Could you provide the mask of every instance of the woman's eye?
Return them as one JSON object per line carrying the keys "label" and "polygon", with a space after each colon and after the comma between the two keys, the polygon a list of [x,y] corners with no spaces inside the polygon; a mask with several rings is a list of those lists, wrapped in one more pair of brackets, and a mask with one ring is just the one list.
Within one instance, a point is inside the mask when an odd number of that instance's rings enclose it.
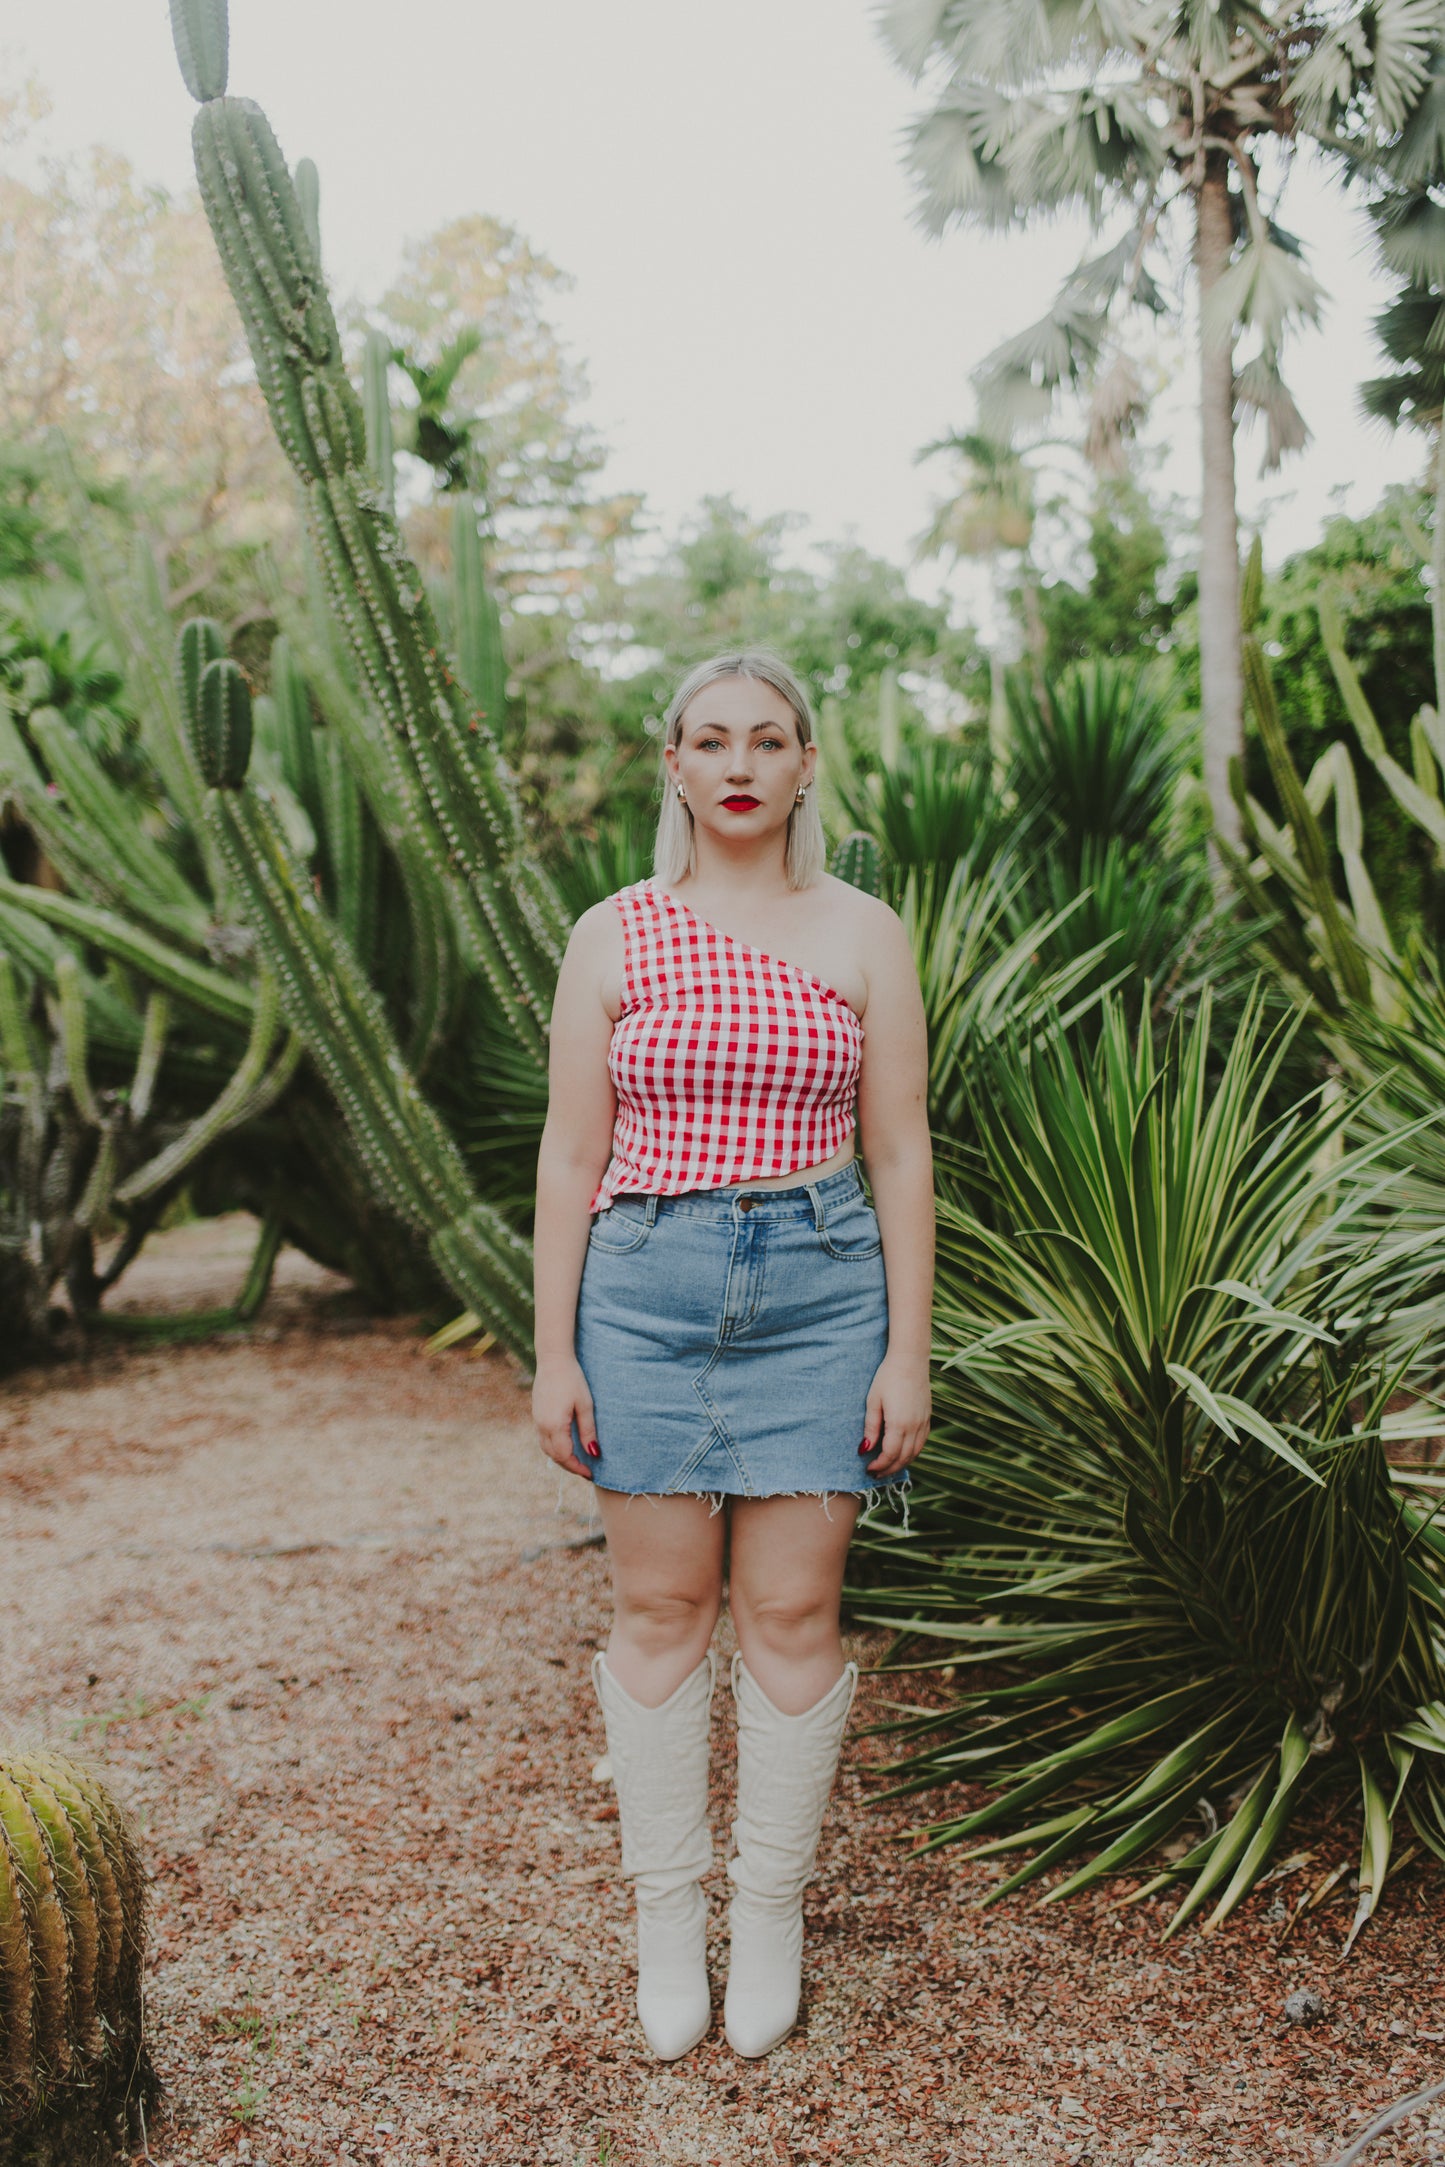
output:
{"label": "woman's eye", "polygon": [[[695,750],[705,751],[716,748],[721,748],[724,742],[714,737],[696,741]],[[759,749],[768,749],[779,750],[783,749],[783,742],[781,738],[774,737],[759,741]]]}

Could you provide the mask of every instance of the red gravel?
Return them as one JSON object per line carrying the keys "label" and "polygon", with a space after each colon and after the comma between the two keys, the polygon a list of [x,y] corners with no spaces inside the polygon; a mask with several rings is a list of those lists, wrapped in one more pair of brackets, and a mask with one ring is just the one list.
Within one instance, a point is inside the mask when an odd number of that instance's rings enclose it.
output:
{"label": "red gravel", "polygon": [[[867,1809],[858,1770],[878,1742],[855,1746],[811,1895],[806,2029],[760,2066],[738,2062],[715,2033],[677,2066],[646,2059],[630,2012],[629,1895],[616,1878],[615,1806],[591,1770],[603,1747],[586,1665],[607,1626],[605,1560],[590,1547],[587,1493],[557,1480],[533,1446],[525,1394],[500,1356],[428,1356],[410,1327],[359,1325],[335,1284],[290,1258],[260,1332],[195,1347],[105,1349],[0,1389],[0,1690],[12,1733],[80,1743],[135,1812],[154,1876],[151,2004],[167,2106],[149,2141],[157,2164],[393,2162],[399,2167],[747,2167],[777,2161],[896,2167],[1173,2167],[1327,2160],[1382,2105],[1445,2072],[1439,1877],[1409,1866],[1347,1966],[1335,1968],[1350,1907],[1346,1886],[1279,1948],[1279,1911],[1344,1853],[1328,1827],[1294,1840],[1309,1862],[1258,1895],[1224,1935],[1158,1946],[1163,1908],[1111,1909],[1128,1880],[1088,1903],[1040,1911],[1030,1896],[974,1908],[1001,1869],[907,1858],[904,1814]],[[169,1235],[126,1286],[140,1307],[216,1302],[244,1263],[238,1228]],[[1370,2148],[1368,2167],[1445,2158],[1445,2112],[1433,2109]],[[730,1709],[719,1693],[715,1831],[729,1816]],[[1285,1995],[1306,1985],[1325,1996],[1327,2017],[1305,2030],[1282,2020]],[[860,1719],[906,1687],[865,1683]],[[720,1983],[725,1880],[712,1877]]]}

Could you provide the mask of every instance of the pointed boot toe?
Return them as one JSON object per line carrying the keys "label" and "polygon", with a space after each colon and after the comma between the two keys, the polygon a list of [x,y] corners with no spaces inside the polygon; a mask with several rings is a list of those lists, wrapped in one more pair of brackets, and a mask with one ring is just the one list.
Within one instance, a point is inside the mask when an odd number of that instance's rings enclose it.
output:
{"label": "pointed boot toe", "polygon": [[651,2051],[659,2060],[675,2060],[699,2043],[709,2030],[712,2018],[711,1997],[706,1968],[706,1902],[696,1882],[687,1888],[639,1907],[637,2014]]}
{"label": "pointed boot toe", "polygon": [[791,2033],[799,2020],[802,1940],[801,1919],[784,1927],[782,1922],[759,1920],[742,1923],[733,1918],[733,1948],[724,2007],[725,2035],[735,2054],[750,2059],[765,2057]]}

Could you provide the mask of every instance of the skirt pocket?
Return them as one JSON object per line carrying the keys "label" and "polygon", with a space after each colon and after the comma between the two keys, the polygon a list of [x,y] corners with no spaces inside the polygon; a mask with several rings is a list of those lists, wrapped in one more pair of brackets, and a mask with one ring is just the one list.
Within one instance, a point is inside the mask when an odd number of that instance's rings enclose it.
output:
{"label": "skirt pocket", "polygon": [[614,1255],[629,1254],[642,1247],[652,1230],[653,1224],[645,1204],[617,1202],[594,1216],[588,1239],[589,1250]]}
{"label": "skirt pocket", "polygon": [[881,1252],[881,1235],[875,1211],[861,1193],[846,1195],[839,1203],[826,1205],[818,1239],[828,1255],[841,1261],[859,1262],[878,1257]]}

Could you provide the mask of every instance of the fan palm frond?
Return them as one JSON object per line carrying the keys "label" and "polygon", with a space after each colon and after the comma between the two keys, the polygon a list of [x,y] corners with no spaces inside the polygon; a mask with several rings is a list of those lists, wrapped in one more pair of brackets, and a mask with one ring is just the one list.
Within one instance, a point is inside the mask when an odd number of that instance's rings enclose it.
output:
{"label": "fan palm frond", "polygon": [[1302,449],[1309,442],[1311,433],[1296,402],[1282,376],[1274,350],[1268,348],[1235,371],[1235,394],[1237,406],[1262,418],[1266,427],[1266,446],[1260,473],[1275,472],[1287,454]]}
{"label": "fan palm frond", "polygon": [[1316,322],[1324,291],[1305,266],[1295,246],[1288,245],[1271,233],[1251,234],[1216,283],[1207,300],[1207,319],[1221,338],[1237,324],[1258,330],[1267,345],[1276,348],[1288,327],[1298,321]]}

